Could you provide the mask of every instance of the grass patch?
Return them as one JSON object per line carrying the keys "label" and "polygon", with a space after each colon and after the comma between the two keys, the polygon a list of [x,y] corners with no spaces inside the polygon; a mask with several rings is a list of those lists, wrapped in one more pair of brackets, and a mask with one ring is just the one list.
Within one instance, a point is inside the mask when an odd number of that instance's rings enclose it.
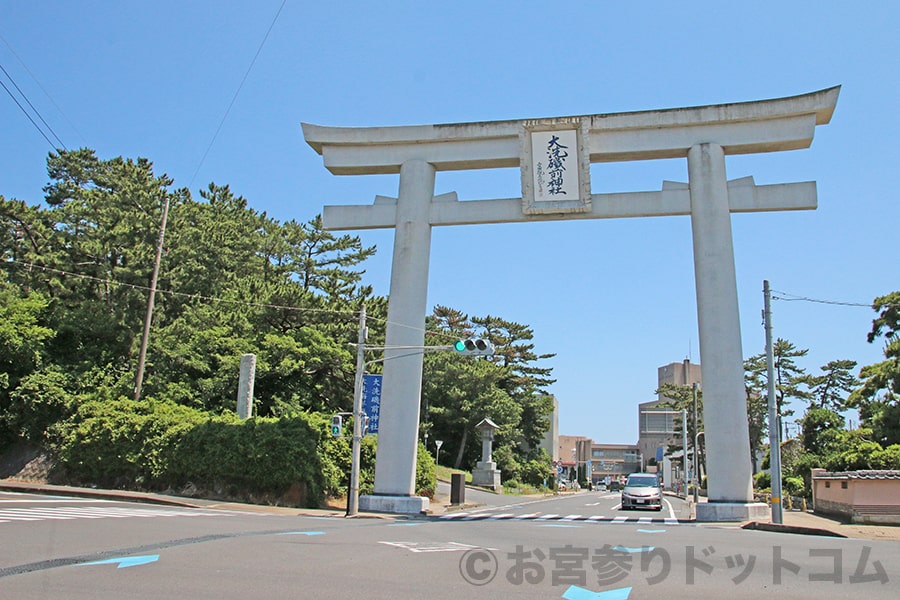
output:
{"label": "grass patch", "polygon": [[465,481],[467,484],[472,482],[472,476],[469,472],[444,466],[436,465],[436,471],[437,479],[447,481],[451,481],[451,475],[455,473],[461,473],[465,474]]}

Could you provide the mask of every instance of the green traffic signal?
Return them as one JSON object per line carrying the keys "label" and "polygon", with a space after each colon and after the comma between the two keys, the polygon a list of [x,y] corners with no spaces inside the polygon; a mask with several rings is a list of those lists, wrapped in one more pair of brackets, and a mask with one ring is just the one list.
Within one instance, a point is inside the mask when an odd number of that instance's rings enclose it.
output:
{"label": "green traffic signal", "polygon": [[476,338],[470,338],[463,340],[459,340],[454,343],[453,348],[455,351],[463,355],[494,355],[494,348],[490,343],[485,340]]}

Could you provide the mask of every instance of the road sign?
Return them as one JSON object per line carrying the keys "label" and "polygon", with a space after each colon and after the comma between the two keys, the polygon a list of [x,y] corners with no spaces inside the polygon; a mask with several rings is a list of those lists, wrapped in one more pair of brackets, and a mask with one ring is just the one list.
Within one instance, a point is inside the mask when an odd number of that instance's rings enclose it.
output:
{"label": "road sign", "polygon": [[363,411],[369,417],[368,428],[368,433],[378,433],[378,427],[380,412],[382,381],[382,375],[378,374],[365,374],[363,377]]}

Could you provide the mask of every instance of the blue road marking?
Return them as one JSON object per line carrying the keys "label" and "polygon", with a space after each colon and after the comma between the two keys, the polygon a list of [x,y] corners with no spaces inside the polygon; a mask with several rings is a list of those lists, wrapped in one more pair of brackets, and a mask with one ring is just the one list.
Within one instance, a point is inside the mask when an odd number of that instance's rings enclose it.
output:
{"label": "blue road marking", "polygon": [[631,587],[617,589],[600,592],[594,592],[574,585],[569,587],[561,597],[566,600],[627,600],[632,589]]}
{"label": "blue road marking", "polygon": [[320,535],[324,535],[324,532],[318,531],[297,531],[293,532],[284,532],[276,534],[278,535],[305,535],[309,536]]}
{"label": "blue road marking", "polygon": [[83,563],[79,566],[82,566],[112,564],[118,563],[118,567],[119,569],[151,563],[157,561],[160,555],[144,555],[146,556],[123,557],[85,563]]}
{"label": "blue road marking", "polygon": [[632,553],[651,552],[655,547],[646,547],[630,548],[617,545],[612,549],[621,552]]}
{"label": "blue road marking", "polygon": [[646,529],[639,529],[636,531],[644,533],[663,533],[667,530],[663,529],[658,529],[654,530]]}

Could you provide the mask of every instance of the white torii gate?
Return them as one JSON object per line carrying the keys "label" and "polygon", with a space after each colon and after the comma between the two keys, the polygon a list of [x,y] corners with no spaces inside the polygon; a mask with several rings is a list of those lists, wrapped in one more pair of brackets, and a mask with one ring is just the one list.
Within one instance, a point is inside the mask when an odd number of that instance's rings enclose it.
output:
{"label": "white torii gate", "polygon": [[[400,173],[399,198],[376,197],[373,206],[324,206],[324,226],[330,230],[395,228],[386,346],[423,346],[432,226],[559,220],[686,215],[691,217],[707,448],[708,502],[697,506],[697,520],[726,521],[769,518],[768,505],[752,502],[751,467],[738,304],[730,212],[816,209],[816,182],[756,186],[751,177],[727,182],[724,156],[809,148],[816,126],[829,123],[839,94],[839,86],[807,94],[779,99],[675,109],[529,120],[393,127],[345,128],[302,124],[305,140],[323,157],[325,167],[335,175]],[[414,489],[423,355],[386,349],[374,495],[360,498],[361,510],[416,514],[428,508],[428,499],[414,496]],[[664,182],[660,191],[594,194],[590,190],[590,163],[657,159],[688,158],[689,184]],[[458,201],[455,192],[434,197],[435,171],[515,167],[521,168],[523,198]]]}

